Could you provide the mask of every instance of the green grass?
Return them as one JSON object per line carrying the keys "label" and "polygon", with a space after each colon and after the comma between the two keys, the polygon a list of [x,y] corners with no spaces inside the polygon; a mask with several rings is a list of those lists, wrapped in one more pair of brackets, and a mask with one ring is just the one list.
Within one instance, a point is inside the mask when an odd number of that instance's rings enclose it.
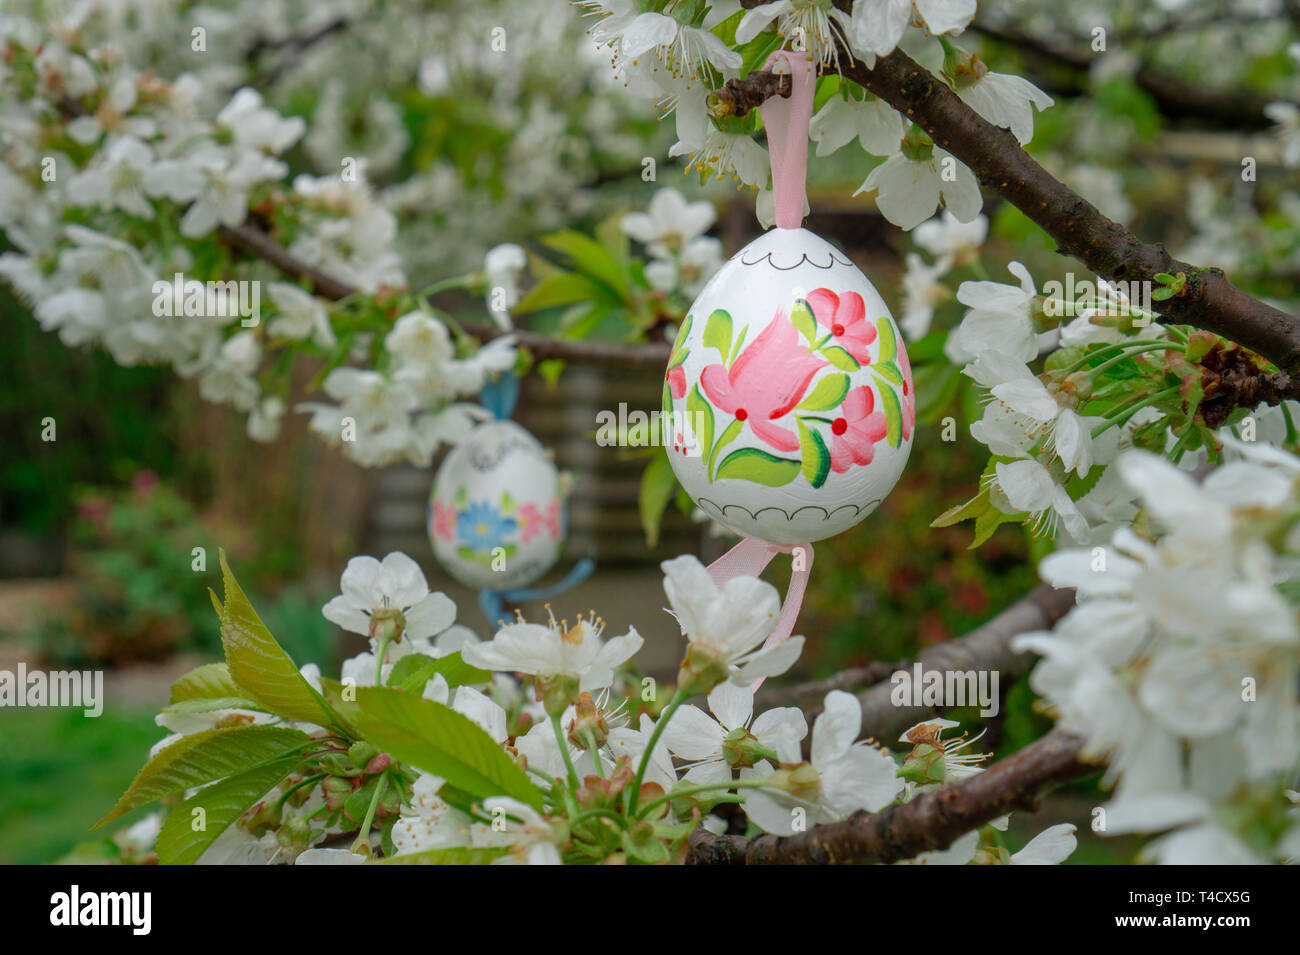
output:
{"label": "green grass", "polygon": [[166,732],[153,723],[153,710],[105,711],[99,718],[86,718],[79,709],[0,709],[0,864],[34,864],[55,862],[78,844],[107,835],[138,819],[146,810],[140,810],[112,823],[104,833],[90,833],[90,827],[112,807],[146,760],[150,746]]}

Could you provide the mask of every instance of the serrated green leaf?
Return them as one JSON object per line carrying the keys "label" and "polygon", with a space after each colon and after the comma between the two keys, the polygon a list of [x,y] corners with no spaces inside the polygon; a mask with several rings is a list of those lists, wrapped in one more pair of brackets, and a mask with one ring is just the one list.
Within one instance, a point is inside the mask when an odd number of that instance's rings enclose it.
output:
{"label": "serrated green leaf", "polygon": [[438,776],[475,797],[510,796],[538,810],[542,809],[542,793],[496,742],[471,720],[447,706],[390,687],[359,687],[356,693],[356,703],[342,704],[342,712],[364,737],[400,761]]}
{"label": "serrated green leaf", "polygon": [[274,639],[254,610],[232,573],[222,550],[219,555],[225,591],[222,625],[222,640],[230,675],[243,693],[270,711],[286,718],[317,724],[329,724],[331,716],[320,697],[305,680],[290,658]]}
{"label": "serrated green leaf", "polygon": [[857,371],[860,367],[859,363],[846,350],[839,346],[832,346],[821,349],[820,354],[835,367],[840,370],[850,372]]}
{"label": "serrated green leaf", "polygon": [[389,857],[371,864],[390,865],[484,865],[489,864],[509,852],[509,847],[476,847],[454,847],[428,850]]}
{"label": "serrated green leaf", "polygon": [[988,510],[977,516],[975,522],[975,537],[967,549],[974,549],[986,542],[1003,523],[1019,523],[1023,521],[1023,516],[1005,514],[992,505]]}
{"label": "serrated green leaf", "polygon": [[806,425],[803,420],[797,420],[801,449],[801,472],[813,488],[821,488],[830,472],[831,458],[825,442],[820,433]]}
{"label": "serrated green leaf", "polygon": [[98,828],[127,812],[167,795],[237,773],[285,755],[308,739],[305,733],[287,727],[248,725],[210,730],[185,736],[165,747],[144,766],[113,809],[92,828]]}
{"label": "serrated green leaf", "polygon": [[733,334],[733,325],[731,317],[728,312],[722,309],[716,309],[709,316],[706,322],[702,342],[705,347],[717,348],[725,361],[730,353]]}
{"label": "serrated green leaf", "polygon": [[876,320],[876,325],[879,336],[879,347],[878,362],[892,362],[897,358],[898,350],[898,343],[892,322],[886,317],[882,316]]}
{"label": "serrated green leaf", "polygon": [[582,274],[575,272],[565,272],[546,278],[526,294],[512,311],[517,314],[525,314],[544,309],[611,297],[610,291]]}
{"label": "serrated green leaf", "polygon": [[817,335],[817,325],[815,316],[806,300],[798,299],[791,311],[790,319],[793,325],[810,345],[816,341]]}
{"label": "serrated green leaf", "polygon": [[220,698],[225,697],[243,697],[244,693],[234,681],[225,663],[212,663],[197,667],[178,679],[171,685],[170,700],[172,704],[187,700]]}
{"label": "serrated green leaf", "polygon": [[638,493],[638,505],[642,526],[648,546],[654,548],[657,544],[662,516],[677,488],[677,481],[666,454],[660,453],[653,458],[643,472]]}
{"label": "serrated green leaf", "polygon": [[801,462],[777,457],[758,448],[742,448],[733,452],[724,459],[718,467],[715,478],[719,480],[726,478],[745,480],[766,486],[775,487],[784,486],[794,480],[801,472]]}
{"label": "serrated green leaf", "polygon": [[[271,762],[229,777],[204,788],[171,810],[163,825],[156,842],[156,850],[161,864],[194,864],[214,841],[248,809],[277,786],[295,766],[297,759],[284,759]],[[195,831],[195,809],[202,809],[203,828]]]}
{"label": "serrated green leaf", "polygon": [[825,411],[839,407],[848,393],[850,384],[850,376],[843,374],[825,375],[798,405],[796,409],[810,411]]}
{"label": "serrated green leaf", "polygon": [[491,673],[464,662],[461,653],[457,651],[438,658],[420,653],[411,653],[399,659],[394,665],[386,684],[417,694],[422,693],[428,681],[436,675],[442,675],[450,687],[482,683],[491,679]]}
{"label": "serrated green leaf", "polygon": [[243,697],[223,697],[221,698],[200,698],[188,699],[169,704],[163,707],[161,711],[167,713],[187,714],[213,712],[224,709],[238,709],[261,710],[255,702]]}
{"label": "serrated green leaf", "polygon": [[900,447],[902,442],[902,411],[901,404],[897,395],[892,388],[882,387],[878,390],[881,396],[881,405],[885,414],[887,429],[887,439],[893,447]]}
{"label": "serrated green leaf", "polygon": [[986,510],[992,507],[989,490],[986,488],[973,498],[962,504],[957,505],[945,511],[931,522],[930,527],[935,528],[947,527],[963,521],[976,518]]}
{"label": "serrated green leaf", "polygon": [[626,270],[609,250],[592,238],[576,231],[567,230],[541,237],[542,244],[568,257],[581,272],[605,284],[617,297],[619,301],[627,301],[629,294],[629,276]]}

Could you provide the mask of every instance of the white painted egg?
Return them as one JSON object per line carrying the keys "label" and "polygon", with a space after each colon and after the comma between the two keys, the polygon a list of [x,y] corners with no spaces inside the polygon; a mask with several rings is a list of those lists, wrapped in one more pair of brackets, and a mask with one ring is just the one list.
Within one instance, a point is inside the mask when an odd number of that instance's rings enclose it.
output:
{"label": "white painted egg", "polygon": [[554,565],[564,540],[565,518],[558,471],[538,441],[527,430],[510,420],[495,420],[482,424],[448,453],[437,473],[430,497],[428,531],[437,561],[457,580],[470,587],[504,590],[530,585]]}
{"label": "white painted egg", "polygon": [[910,366],[898,328],[870,280],[841,252],[808,230],[773,228],[737,253],[713,276],[693,304],[675,339],[664,386],[663,408],[670,431],[669,461],[682,486],[705,513],[742,535],[786,545],[820,540],[848,530],[869,515],[896,485],[911,451],[915,417],[915,398]]}

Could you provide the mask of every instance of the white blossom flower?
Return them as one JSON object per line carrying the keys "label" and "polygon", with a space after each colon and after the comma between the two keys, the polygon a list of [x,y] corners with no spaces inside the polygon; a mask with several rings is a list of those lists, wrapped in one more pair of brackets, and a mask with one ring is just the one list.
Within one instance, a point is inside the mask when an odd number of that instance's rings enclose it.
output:
{"label": "white blossom flower", "polygon": [[[1088,533],[1088,525],[1078,507],[1065,490],[1042,464],[1032,459],[1009,462],[998,462],[995,466],[996,488],[1010,505],[1010,513],[1023,512],[1031,516],[1035,532],[1054,536],[1059,523],[1076,541]],[[995,495],[994,504],[1000,503]]]}
{"label": "white blossom flower", "polygon": [[663,188],[656,192],[645,212],[631,212],[622,217],[619,225],[625,234],[644,245],[653,257],[665,259],[682,250],[693,240],[705,234],[715,222],[716,211],[712,203],[705,200],[688,202],[677,189]]}
{"label": "white blossom flower", "polygon": [[732,767],[750,765],[758,761],[749,747],[757,745],[773,752],[780,763],[792,763],[800,760],[800,743],[807,734],[807,724],[802,712],[796,707],[773,708],[753,718],[754,695],[750,688],[723,682],[709,693],[708,702],[712,717],[693,705],[682,706],[674,714],[663,735],[664,742],[673,755],[691,764],[682,778],[693,783],[710,783],[731,779]]}
{"label": "white blossom flower", "polygon": [[736,28],[736,43],[746,43],[772,23],[776,23],[776,33],[787,39],[798,38],[807,54],[821,64],[839,63],[837,40],[845,39],[844,22],[848,19],[844,13],[819,0],[777,0],[749,8]]}
{"label": "white blossom flower", "polygon": [[976,0],[857,0],[853,5],[851,17],[843,19],[847,37],[855,53],[861,57],[869,68],[874,67],[876,57],[888,55],[895,49],[909,24],[915,22],[932,35],[960,33],[969,23],[976,11]]}
{"label": "white blossom flower", "polygon": [[296,142],[305,130],[305,121],[300,117],[283,118],[275,110],[265,106],[261,94],[248,86],[237,91],[216,117],[216,125],[229,130],[236,144],[245,149],[262,151],[275,155],[281,154]]}
{"label": "white blossom flower", "polygon": [[456,614],[455,604],[441,592],[430,592],[425,577],[418,564],[403,552],[392,552],[381,561],[369,556],[358,556],[350,559],[340,579],[341,594],[331,599],[321,611],[327,619],[350,632],[372,637],[372,616],[379,610],[400,610],[405,621],[401,642],[427,640],[451,626]]}
{"label": "white blossom flower", "polygon": [[283,282],[271,282],[268,287],[269,297],[279,313],[268,325],[267,331],[271,336],[300,341],[310,337],[321,348],[332,348],[336,343],[327,308],[320,299],[298,286]]}
{"label": "white blossom flower", "polygon": [[949,268],[958,267],[974,260],[987,239],[989,224],[987,217],[981,214],[968,222],[962,222],[945,209],[942,214],[917,226],[911,233],[911,237],[916,244],[941,262],[946,261],[950,263]]}
{"label": "white blossom flower", "polygon": [[938,281],[948,270],[949,260],[941,260],[933,265],[927,264],[917,253],[909,252],[905,258],[905,270],[903,280],[903,313],[898,322],[909,341],[919,340],[928,333],[933,318],[935,306],[951,298],[951,290]]}
{"label": "white blossom flower", "polygon": [[1071,824],[1058,824],[1041,831],[1018,852],[1011,855],[1010,865],[1059,865],[1077,848],[1077,840],[1075,836],[1076,827]]}
{"label": "white blossom flower", "polygon": [[979,215],[983,202],[978,183],[971,170],[942,149],[927,145],[893,153],[872,171],[854,195],[875,191],[877,205],[884,216],[891,222],[906,230],[912,229],[934,214],[941,201],[959,221],[969,222]]}
{"label": "white blossom flower", "polygon": [[[855,741],[861,729],[861,705],[853,695],[842,691],[831,691],[825,698],[824,709],[814,723],[811,747],[811,767],[816,772],[817,783],[795,795],[780,790],[763,788],[749,790],[745,803],[747,817],[765,831],[779,835],[790,835],[793,831],[793,809],[804,808],[808,826],[841,820],[860,808],[875,812],[894,801],[903,788],[903,781],[896,776],[896,763],[889,755],[866,743]],[[743,779],[761,779],[773,775],[771,764],[762,763],[740,772]]]}
{"label": "white blossom flower", "polygon": [[119,209],[144,219],[152,219],[154,212],[152,204],[146,196],[146,186],[154,159],[152,150],[142,141],[132,136],[118,136],[113,138],[105,148],[99,151],[89,167],[77,175],[73,187],[74,192],[83,202],[106,210]]}
{"label": "white blossom flower", "polygon": [[510,624],[500,629],[492,640],[466,647],[462,654],[465,661],[480,668],[551,677],[570,677],[577,680],[579,691],[590,691],[613,684],[615,669],[628,661],[642,647],[643,639],[633,627],[625,634],[605,642],[600,639],[605,625],[597,618],[579,617],[571,628],[565,622],[557,623],[552,616],[547,625],[524,623]]}
{"label": "white blossom flower", "polygon": [[896,151],[904,135],[905,125],[900,115],[881,99],[869,94],[864,101],[842,96],[832,96],[813,117],[810,124],[810,138],[816,145],[816,156],[821,157],[830,155],[856,137],[863,151],[873,155],[887,156]]}
{"label": "white blossom flower", "polygon": [[1019,76],[989,71],[982,63],[977,61],[974,80],[968,83],[958,83],[956,91],[958,97],[993,125],[1008,128],[1022,145],[1030,142],[1033,135],[1034,109],[1041,111],[1053,105],[1053,99],[1027,80]]}
{"label": "white blossom flower", "polygon": [[1000,352],[1026,363],[1038,355],[1038,338],[1030,315],[1038,294],[1029,271],[1016,260],[1007,265],[1008,270],[1021,281],[1018,286],[988,281],[966,281],[959,286],[956,299],[969,308],[961,323],[950,336],[944,351],[954,363],[965,364],[990,351]]}
{"label": "white blossom flower", "polygon": [[503,329],[511,328],[510,312],[519,302],[518,281],[527,263],[526,256],[522,247],[511,243],[496,245],[485,254],[484,269],[487,280],[487,305],[494,322]]}
{"label": "white blossom flower", "polygon": [[792,666],[801,652],[804,640],[803,636],[793,636],[768,648],[759,648],[776,623],[779,601],[775,587],[754,577],[735,577],[719,588],[702,564],[690,554],[661,563],[665,575],[664,588],[674,613],[692,648],[727,667],[732,682],[744,686],[762,678],[780,675]]}

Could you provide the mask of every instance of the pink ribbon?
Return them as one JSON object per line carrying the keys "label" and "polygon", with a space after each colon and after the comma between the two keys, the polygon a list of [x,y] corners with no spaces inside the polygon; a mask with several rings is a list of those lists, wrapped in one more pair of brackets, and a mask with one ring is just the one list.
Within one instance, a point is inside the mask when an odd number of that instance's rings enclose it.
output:
{"label": "pink ribbon", "polygon": [[777,60],[784,59],[792,78],[792,91],[790,97],[773,96],[761,105],[760,111],[767,133],[772,175],[776,225],[783,229],[797,229],[801,227],[806,196],[806,174],[809,131],[816,83],[816,67],[806,54],[787,50],[777,50],[767,58],[764,68],[769,70]]}
{"label": "pink ribbon", "polygon": [[[710,565],[707,569],[715,584],[720,588],[729,580],[742,576],[758,577],[777,553],[792,553],[798,550],[807,555],[803,567],[792,569],[791,579],[781,611],[774,628],[764,642],[764,649],[788,639],[792,632],[805,595],[814,555],[812,544],[780,545],[745,537],[724,555]],[[751,686],[755,693],[763,682],[762,677]]]}

